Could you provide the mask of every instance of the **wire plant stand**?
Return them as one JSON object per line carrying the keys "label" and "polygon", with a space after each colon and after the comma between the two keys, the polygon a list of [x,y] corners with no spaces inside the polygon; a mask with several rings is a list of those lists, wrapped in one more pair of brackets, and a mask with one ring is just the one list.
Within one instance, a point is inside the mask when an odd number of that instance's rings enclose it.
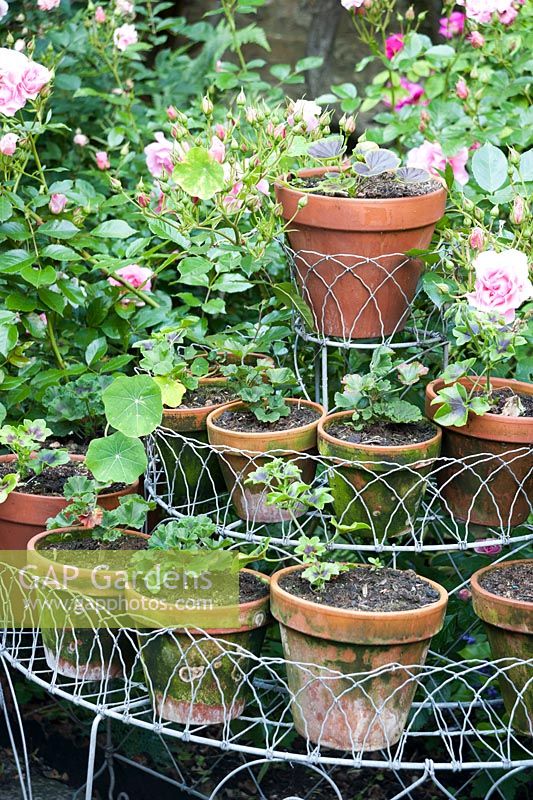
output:
{"label": "wire plant stand", "polygon": [[[90,644],[91,680],[76,649],[76,628],[66,624],[55,631],[55,643],[45,645],[40,627],[29,624],[3,630],[0,637],[0,656],[12,691],[11,668],[56,697],[92,714],[86,783],[72,798],[92,800],[95,777],[107,769],[111,777],[109,800],[129,800],[114,788],[114,767],[119,762],[157,776],[197,798],[222,800],[244,775],[261,800],[271,800],[262,788],[266,765],[275,770],[290,764],[305,773],[300,794],[287,794],[285,800],[350,800],[343,777],[347,770],[389,770],[398,785],[390,800],[423,796],[416,793],[431,784],[444,797],[468,796],[474,775],[483,770],[489,787],[485,798],[505,798],[506,780],[533,768],[533,719],[529,737],[520,732],[515,720],[527,713],[526,694],[533,692],[533,661],[464,657],[458,654],[461,641],[481,632],[481,622],[475,621],[450,644],[430,647],[425,663],[387,663],[371,671],[339,672],[326,666],[284,658],[273,628],[261,650],[246,647],[237,639],[207,630],[97,629],[76,622]],[[246,466],[236,469],[234,457],[243,454],[173,430],[164,425],[146,440],[148,467],[144,481],[146,497],[155,501],[160,521],[206,513],[235,548],[252,543],[268,546],[268,554],[282,562],[298,563],[294,550],[300,535],[319,536],[331,552],[361,563],[376,555],[392,568],[423,557],[434,560],[447,576],[450,597],[459,604],[479,555],[491,551],[495,563],[528,554],[533,542],[532,447],[512,446],[503,454],[481,453],[474,459],[456,460],[440,456],[402,465],[384,460],[360,465],[365,480],[355,485],[350,465],[312,451],[304,454],[312,487],[341,487],[348,500],[340,509],[289,514],[268,506],[267,487],[250,488],[245,478],[265,462],[265,454],[249,454]],[[373,341],[353,338],[327,334],[314,308],[315,332],[298,313],[294,318],[296,368],[299,346],[315,348],[315,395],[329,408],[329,361],[331,352],[371,350],[381,344],[406,352],[406,360],[430,351],[447,360],[447,347],[437,315],[402,314],[398,325]],[[380,731],[386,745],[372,749],[364,737],[353,737],[351,747],[334,750],[326,735],[328,715],[339,715],[340,699],[354,694],[372,708],[370,728]],[[296,668],[306,687],[321,687],[332,698],[321,729],[295,734],[294,717],[307,722],[302,697],[291,689],[287,674]],[[152,733],[168,756],[172,776],[141,764],[121,753],[121,745],[133,729]],[[207,748],[220,776],[207,792],[176,756],[174,745]],[[477,479],[477,489],[466,512],[458,519],[448,489],[467,475]],[[391,697],[402,691],[414,699],[402,730],[392,736],[389,721]],[[161,642],[172,656],[163,686],[154,684],[146,665]],[[529,669],[529,680],[510,710],[502,705],[501,686],[512,683],[515,668]],[[24,800],[32,798],[21,714],[14,705],[22,756],[17,762]],[[331,520],[334,514],[341,523],[364,519],[369,529],[335,538]],[[393,502],[393,512],[385,519],[376,514],[374,491],[384,486]],[[201,718],[196,707],[206,692],[217,698],[218,719]],[[511,478],[512,491],[503,511],[492,494],[495,480]],[[301,289],[305,253],[289,253],[296,280]],[[479,504],[494,505],[492,525],[480,525],[475,514]],[[392,695],[378,699],[374,689],[377,679],[389,681]],[[56,656],[70,647],[71,670],[65,675]],[[2,706],[16,753],[16,735],[2,694]],[[97,767],[98,735],[103,735],[104,761]],[[268,457],[290,458],[295,454],[281,449]],[[388,280],[407,262],[397,259]],[[299,374],[303,390],[309,397],[306,376]],[[337,258],[339,269],[346,270],[344,258]],[[176,690],[182,700],[176,712]]]}

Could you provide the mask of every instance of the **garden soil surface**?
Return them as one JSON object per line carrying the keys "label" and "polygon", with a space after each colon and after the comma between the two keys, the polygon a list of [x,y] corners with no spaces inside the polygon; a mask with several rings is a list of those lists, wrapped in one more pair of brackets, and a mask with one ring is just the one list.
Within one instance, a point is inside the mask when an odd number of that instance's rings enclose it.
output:
{"label": "garden soil surface", "polygon": [[[38,476],[32,476],[18,485],[16,491],[23,493],[42,496],[62,496],[65,483],[70,477],[77,476],[93,477],[89,470],[80,462],[70,462],[59,466],[47,468]],[[6,475],[16,471],[16,462],[0,463],[0,479]],[[119,491],[125,488],[125,484],[114,484],[104,489],[103,493],[107,494]]]}
{"label": "garden soil surface", "polygon": [[337,423],[326,428],[327,433],[336,438],[349,443],[365,445],[390,447],[395,446],[402,446],[426,442],[436,436],[436,429],[425,421],[403,424],[397,424],[381,421],[371,425],[360,431],[354,429],[351,425],[344,423]]}
{"label": "garden soil surface", "polygon": [[484,574],[479,581],[480,585],[487,591],[498,596],[515,600],[533,603],[533,563],[526,563],[522,564],[515,564],[508,567],[493,570]]}
{"label": "garden soil surface", "polygon": [[[357,199],[384,199],[421,196],[431,193],[443,188],[441,182],[434,180],[423,182],[405,183],[397,179],[390,173],[361,179],[357,192]],[[314,189],[312,193],[324,196],[345,197],[349,195],[341,190],[337,193],[325,192],[321,190],[321,183],[325,180],[331,180],[333,174],[329,173],[327,176],[322,176],[299,179],[292,184],[293,188],[297,189],[301,187],[308,189]]]}
{"label": "garden soil surface", "polygon": [[184,397],[184,402],[177,408],[181,410],[189,408],[202,408],[206,406],[223,404],[231,402],[238,399],[235,393],[223,387],[215,386],[199,386],[196,390],[187,392]]}
{"label": "garden soil surface", "polygon": [[245,409],[238,411],[226,411],[214,423],[217,427],[245,433],[267,433],[290,430],[307,425],[317,420],[320,415],[315,409],[304,406],[300,407],[291,405],[289,415],[281,418],[275,422],[260,422],[251,411]]}
{"label": "garden soil surface", "polygon": [[533,396],[526,394],[514,392],[511,388],[507,388],[495,389],[492,393],[492,405],[490,411],[491,414],[501,415],[504,408],[505,404],[511,397],[515,396],[519,397],[523,407],[523,413],[519,416],[533,417]]}
{"label": "garden soil surface", "polygon": [[93,538],[89,535],[82,537],[76,537],[66,538],[68,534],[60,533],[56,541],[44,540],[43,544],[39,543],[37,549],[40,551],[96,551],[141,550],[146,548],[147,540],[141,537],[129,536],[122,536],[114,541],[104,541]]}
{"label": "garden soil surface", "polygon": [[339,575],[329,580],[321,591],[313,590],[309,582],[302,577],[300,572],[295,572],[283,577],[279,583],[280,587],[287,592],[300,598],[317,604],[358,611],[379,612],[397,612],[418,609],[436,602],[439,598],[439,594],[429,583],[418,577],[412,569],[403,571],[387,568],[374,568],[358,567]]}

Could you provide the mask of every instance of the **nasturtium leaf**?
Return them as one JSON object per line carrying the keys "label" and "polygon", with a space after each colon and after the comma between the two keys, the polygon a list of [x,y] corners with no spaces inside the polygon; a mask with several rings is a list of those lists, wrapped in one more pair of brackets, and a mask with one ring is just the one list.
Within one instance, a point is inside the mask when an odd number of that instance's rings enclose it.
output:
{"label": "nasturtium leaf", "polygon": [[102,238],[126,239],[136,233],[136,232],[126,221],[117,219],[105,221],[92,230],[92,235]]}
{"label": "nasturtium leaf", "polygon": [[479,186],[486,191],[493,192],[500,188],[506,181],[508,173],[508,166],[506,157],[502,151],[489,142],[487,142],[479,149],[475,151],[472,160],[472,171],[475,179]]}
{"label": "nasturtium leaf", "polygon": [[209,154],[208,150],[202,147],[193,147],[187,153],[184,160],[175,165],[173,176],[177,184],[190,195],[205,200],[209,199],[223,189],[225,184],[223,167]]}
{"label": "nasturtium leaf", "polygon": [[525,152],[521,154],[519,167],[521,179],[526,182],[533,182],[533,149],[530,149]]}
{"label": "nasturtium leaf", "polygon": [[127,436],[137,437],[149,434],[160,424],[162,416],[162,401],[160,389],[151,377],[144,375],[135,376],[119,376],[105,389],[102,395],[107,420],[111,426]]}
{"label": "nasturtium leaf", "polygon": [[146,452],[140,439],[126,436],[119,431],[107,437],[92,440],[87,451],[85,463],[97,481],[107,484],[116,482],[120,483],[131,484],[145,471],[147,464]]}
{"label": "nasturtium leaf", "polygon": [[161,393],[163,405],[173,408],[179,406],[186,392],[186,387],[180,382],[167,376],[157,376],[153,378],[159,387]]}

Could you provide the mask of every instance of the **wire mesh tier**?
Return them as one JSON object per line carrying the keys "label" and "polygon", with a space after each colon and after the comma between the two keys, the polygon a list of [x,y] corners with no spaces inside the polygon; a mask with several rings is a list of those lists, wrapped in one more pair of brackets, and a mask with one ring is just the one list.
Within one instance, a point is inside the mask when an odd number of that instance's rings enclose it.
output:
{"label": "wire mesh tier", "polygon": [[[149,465],[145,478],[145,491],[156,503],[164,516],[177,518],[197,514],[208,514],[224,534],[240,541],[259,542],[268,539],[270,545],[291,551],[302,534],[319,534],[331,549],[381,553],[478,551],[485,547],[514,547],[532,540],[533,534],[533,447],[512,445],[498,453],[481,452],[474,457],[455,459],[441,455],[409,462],[362,458],[356,463],[308,452],[299,454],[284,450],[270,451],[268,458],[262,453],[244,453],[228,446],[214,447],[205,441],[161,427],[147,442]],[[247,479],[274,458],[284,461],[295,460],[313,490],[326,487],[333,497],[333,503],[307,513],[290,513],[269,503],[270,483],[250,485]],[[369,529],[339,537],[337,528],[331,525],[332,519],[348,527],[355,522],[365,523]]]}

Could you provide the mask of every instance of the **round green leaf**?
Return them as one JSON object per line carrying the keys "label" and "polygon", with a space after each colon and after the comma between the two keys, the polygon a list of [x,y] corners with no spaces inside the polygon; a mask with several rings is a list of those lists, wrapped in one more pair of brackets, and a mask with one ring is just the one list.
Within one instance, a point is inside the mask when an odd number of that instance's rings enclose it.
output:
{"label": "round green leaf", "polygon": [[204,147],[193,147],[187,153],[185,159],[177,164],[174,169],[173,176],[182,189],[190,195],[204,200],[209,199],[224,188],[224,172],[222,167],[209,153]]}
{"label": "round green leaf", "polygon": [[121,376],[115,379],[102,393],[106,417],[110,425],[127,436],[137,437],[149,434],[160,424],[162,416],[162,401],[160,389],[151,377],[144,375],[132,376]]}
{"label": "round green leaf", "polygon": [[132,438],[117,432],[107,437],[92,440],[87,451],[85,463],[87,467],[91,472],[96,480],[105,484],[120,483],[131,484],[145,471],[147,464],[146,454],[142,442],[137,438]]}
{"label": "round green leaf", "polygon": [[493,192],[500,188],[506,181],[508,173],[508,169],[507,160],[503,152],[492,144],[488,142],[475,152],[472,161],[472,170],[475,178],[480,187],[489,192]]}

